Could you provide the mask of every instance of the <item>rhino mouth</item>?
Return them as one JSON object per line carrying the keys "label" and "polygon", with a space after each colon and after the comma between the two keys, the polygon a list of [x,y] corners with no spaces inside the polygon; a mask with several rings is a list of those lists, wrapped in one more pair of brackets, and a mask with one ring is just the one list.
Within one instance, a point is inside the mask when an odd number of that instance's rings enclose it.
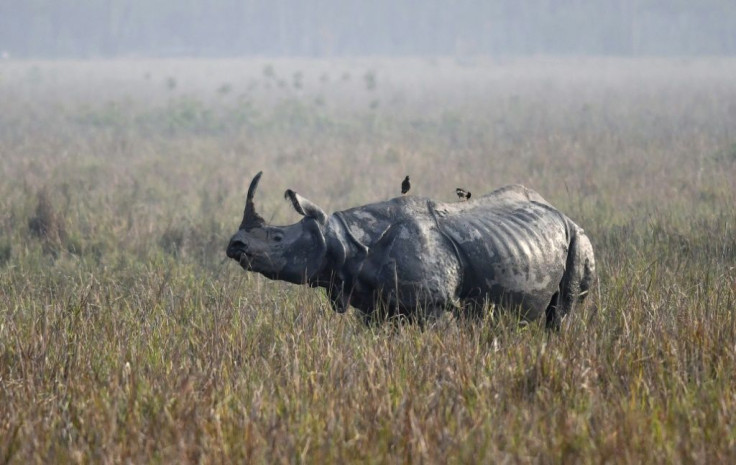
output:
{"label": "rhino mouth", "polygon": [[249,257],[247,253],[243,251],[240,255],[238,259],[240,266],[247,270],[251,268],[252,258],[253,257]]}

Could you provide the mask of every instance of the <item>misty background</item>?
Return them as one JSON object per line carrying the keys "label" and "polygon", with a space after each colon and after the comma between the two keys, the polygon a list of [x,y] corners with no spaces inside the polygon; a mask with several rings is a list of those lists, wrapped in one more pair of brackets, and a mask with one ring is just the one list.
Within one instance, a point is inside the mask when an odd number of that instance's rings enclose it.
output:
{"label": "misty background", "polygon": [[131,56],[189,56],[222,57],[256,55],[321,57],[359,55],[500,55],[563,54],[636,56],[643,55],[731,55],[736,53],[736,3],[732,0],[467,0],[380,0],[369,2],[350,0],[159,0],[154,2],[138,0],[40,0],[26,1],[0,0],[0,51],[5,56],[20,58],[81,58]]}

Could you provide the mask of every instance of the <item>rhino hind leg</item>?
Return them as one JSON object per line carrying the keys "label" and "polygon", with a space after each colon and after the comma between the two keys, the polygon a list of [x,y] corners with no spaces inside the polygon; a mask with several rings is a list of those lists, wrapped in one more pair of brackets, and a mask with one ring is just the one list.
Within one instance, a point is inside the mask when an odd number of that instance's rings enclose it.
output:
{"label": "rhino hind leg", "polygon": [[545,325],[546,329],[558,331],[560,329],[561,319],[558,315],[559,295],[560,295],[559,291],[553,295],[551,300],[548,306],[545,311],[545,318],[546,316]]}
{"label": "rhino hind leg", "polygon": [[595,277],[595,268],[592,245],[587,237],[581,229],[576,228],[570,243],[565,269],[558,292],[554,294],[546,311],[546,325],[547,329],[559,330],[561,323],[565,316],[573,310],[576,304],[582,303],[589,292]]}

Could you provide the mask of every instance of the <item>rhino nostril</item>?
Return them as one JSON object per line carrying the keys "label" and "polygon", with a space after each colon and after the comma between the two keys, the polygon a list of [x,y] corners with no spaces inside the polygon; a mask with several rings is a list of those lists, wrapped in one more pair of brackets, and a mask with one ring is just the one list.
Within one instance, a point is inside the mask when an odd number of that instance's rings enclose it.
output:
{"label": "rhino nostril", "polygon": [[232,240],[229,244],[227,250],[227,255],[232,258],[239,259],[241,254],[248,250],[247,244],[240,240]]}

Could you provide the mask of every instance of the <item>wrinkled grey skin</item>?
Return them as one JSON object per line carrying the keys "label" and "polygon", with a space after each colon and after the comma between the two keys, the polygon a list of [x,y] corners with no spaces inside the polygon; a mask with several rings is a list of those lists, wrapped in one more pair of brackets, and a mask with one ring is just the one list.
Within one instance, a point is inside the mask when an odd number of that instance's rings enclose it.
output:
{"label": "wrinkled grey skin", "polygon": [[480,315],[490,302],[498,307],[519,311],[522,318],[530,321],[545,316],[547,328],[558,328],[561,320],[590,290],[595,274],[593,249],[584,231],[533,191],[519,185],[510,185],[466,202],[440,203],[424,198],[404,196],[327,215],[316,205],[290,190],[286,194],[303,218],[300,222],[286,226],[269,226],[255,211],[253,198],[260,176],[260,172],[251,183],[241,226],[228,245],[227,256],[239,262],[244,269],[261,273],[268,278],[325,288],[335,311],[342,313],[351,305],[361,311],[368,320],[380,308],[385,316],[404,315],[411,317],[436,315],[443,310],[452,310],[459,314]]}

